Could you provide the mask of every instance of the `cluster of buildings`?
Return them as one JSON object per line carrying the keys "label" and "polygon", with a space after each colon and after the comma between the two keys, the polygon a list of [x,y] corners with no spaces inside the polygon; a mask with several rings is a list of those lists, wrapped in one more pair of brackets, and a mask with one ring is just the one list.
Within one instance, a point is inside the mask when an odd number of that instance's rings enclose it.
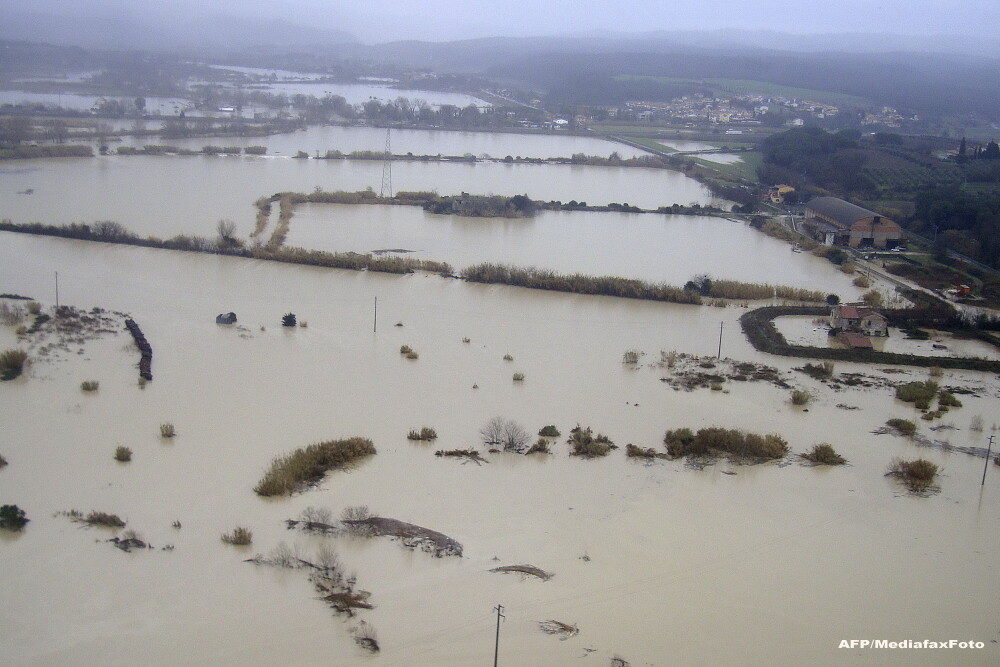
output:
{"label": "cluster of buildings", "polygon": [[681,122],[724,124],[761,124],[761,118],[768,113],[786,113],[794,116],[787,123],[802,125],[804,115],[821,119],[836,115],[840,110],[835,106],[813,101],[777,96],[751,95],[737,95],[726,98],[709,97],[699,94],[685,96],[666,102],[635,101],[626,103],[626,109],[634,111],[636,120],[670,120]]}
{"label": "cluster of buildings", "polygon": [[920,120],[917,114],[902,114],[893,107],[885,106],[879,110],[866,113],[860,121],[863,126],[875,126],[891,128],[897,128],[902,127],[904,123],[911,122],[916,122]]}

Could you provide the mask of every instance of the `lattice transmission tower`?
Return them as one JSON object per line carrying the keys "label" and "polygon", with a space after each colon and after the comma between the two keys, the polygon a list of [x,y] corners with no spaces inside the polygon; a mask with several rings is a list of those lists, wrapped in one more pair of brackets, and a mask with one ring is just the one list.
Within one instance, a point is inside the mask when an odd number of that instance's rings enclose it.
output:
{"label": "lattice transmission tower", "polygon": [[382,179],[380,193],[380,198],[393,197],[392,180],[392,165],[391,138],[391,127],[387,126],[386,130],[385,145],[383,161]]}

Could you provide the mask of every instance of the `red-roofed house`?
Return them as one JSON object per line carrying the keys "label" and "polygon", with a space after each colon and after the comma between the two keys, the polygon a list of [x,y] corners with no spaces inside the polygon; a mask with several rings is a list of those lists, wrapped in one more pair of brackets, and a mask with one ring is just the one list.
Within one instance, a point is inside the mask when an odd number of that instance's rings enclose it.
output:
{"label": "red-roofed house", "polygon": [[886,317],[866,306],[861,304],[844,304],[832,306],[830,316],[830,327],[847,332],[852,332],[870,336],[888,336],[888,321]]}

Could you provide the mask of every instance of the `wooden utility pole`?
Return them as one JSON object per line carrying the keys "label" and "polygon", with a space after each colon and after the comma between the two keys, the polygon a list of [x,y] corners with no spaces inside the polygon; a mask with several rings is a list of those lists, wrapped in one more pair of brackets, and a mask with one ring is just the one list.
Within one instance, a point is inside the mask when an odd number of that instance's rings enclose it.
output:
{"label": "wooden utility pole", "polygon": [[992,443],[995,436],[991,435],[988,441],[988,448],[981,485],[983,487],[985,483],[986,473],[990,462]]}
{"label": "wooden utility pole", "polygon": [[496,637],[495,647],[494,662],[494,667],[497,667],[498,661],[498,652],[499,638],[500,622],[501,618],[505,618],[502,613],[503,607],[498,604],[496,608],[497,614]]}
{"label": "wooden utility pole", "polygon": [[723,328],[724,322],[720,322],[720,327],[719,344],[718,348],[717,359],[721,360],[721,350],[723,334]]}
{"label": "wooden utility pole", "polygon": [[55,272],[55,294],[56,308],[59,309],[59,291],[58,276],[58,272]]}
{"label": "wooden utility pole", "polygon": [[377,295],[374,298],[374,303],[373,324],[373,332],[377,332]]}

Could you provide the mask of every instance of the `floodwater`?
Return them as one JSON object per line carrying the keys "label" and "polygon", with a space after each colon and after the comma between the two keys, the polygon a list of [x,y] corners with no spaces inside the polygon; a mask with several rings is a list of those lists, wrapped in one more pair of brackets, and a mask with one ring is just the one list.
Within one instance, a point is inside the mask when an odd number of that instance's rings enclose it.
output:
{"label": "floodwater", "polygon": [[[638,157],[649,154],[641,149],[595,137],[567,135],[502,133],[434,130],[393,129],[391,133],[391,149],[394,154],[461,156],[467,154],[500,158],[507,156],[533,158],[570,157],[576,153],[609,157],[612,152],[618,152],[622,158]],[[271,155],[294,155],[300,150],[312,155],[325,155],[328,150],[339,150],[344,153],[361,150],[384,152],[387,132],[382,128],[330,126],[311,126],[304,130],[264,137],[243,137],[172,139],[152,139],[148,137],[124,137],[121,145],[138,146],[160,141],[173,146],[197,150],[210,143],[241,147],[263,145]],[[159,127],[150,122],[149,127]]]}
{"label": "floodwater", "polygon": [[709,162],[720,164],[733,164],[742,161],[742,155],[731,153],[709,153],[707,154],[700,154],[698,157]]}
{"label": "floodwater", "polygon": [[[383,173],[382,161],[292,159],[284,157],[200,156],[103,156],[91,158],[8,161],[0,167],[0,216],[18,222],[39,221],[56,224],[112,219],[142,235],[170,237],[181,233],[214,237],[218,219],[234,220],[243,236],[253,229],[256,210],[252,203],[260,197],[283,191],[311,192],[316,186],[326,190],[380,190]],[[679,172],[662,169],[492,163],[429,163],[399,161],[392,164],[392,190],[435,190],[442,194],[525,194],[538,200],[585,201],[591,204],[626,203],[648,209],[675,203],[726,204],[714,198],[705,186]],[[17,194],[32,188],[32,195]]]}
{"label": "floodwater", "polygon": [[296,207],[285,244],[331,251],[410,250],[413,258],[445,260],[458,268],[483,261],[541,267],[566,272],[629,277],[681,285],[698,274],[707,273],[714,277],[793,285],[818,290],[832,289],[845,298],[857,298],[860,292],[834,265],[804,253],[791,253],[788,244],[756,232],[744,223],[715,217],[628,213],[541,211],[534,218],[516,219],[476,218],[432,214],[412,206],[304,204]]}
{"label": "floodwater", "polygon": [[[5,579],[0,658],[7,665],[143,664],[487,665],[493,652],[497,603],[507,616],[499,631],[501,665],[606,665],[615,654],[637,665],[716,664],[997,664],[998,658],[1000,476],[993,465],[982,488],[983,459],[918,447],[906,439],[871,433],[888,418],[916,415],[886,388],[833,392],[796,373],[790,381],[816,394],[808,411],[790,406],[787,389],[729,381],[726,392],[671,390],[653,365],[661,349],[713,355],[724,324],[723,355],[790,368],[802,362],[755,353],[738,333],[739,308],[694,307],[466,284],[432,275],[380,275],[2,233],[0,237],[0,291],[27,294],[50,306],[56,270],[62,303],[129,311],[154,346],[154,381],[141,390],[136,383],[136,352],[123,333],[36,360],[25,377],[0,384],[4,424],[0,452],[11,463],[0,471],[2,502],[19,504],[32,520],[22,534],[0,533]],[[561,440],[551,456],[490,455],[482,467],[436,458],[432,450],[477,446],[479,427],[498,414],[528,427],[590,425],[619,443],[659,447],[665,429],[716,425],[783,434],[795,452],[827,440],[852,463],[843,468],[720,464],[698,471],[677,462],[638,463],[616,451],[603,460],[574,460]],[[317,600],[303,572],[273,570],[242,561],[283,541],[311,550],[327,541],[376,606],[358,615],[376,629],[383,652],[370,656],[352,642],[346,622]],[[465,557],[437,559],[390,541],[311,537],[286,530],[283,521],[310,505],[339,510],[362,503],[381,514],[442,531],[465,544]],[[350,472],[334,472],[314,491],[266,502],[250,490],[272,457],[316,441],[353,435],[371,436],[379,453]],[[986,374],[946,372],[943,383],[971,386],[981,393],[944,418],[957,430],[926,434],[962,445],[983,445],[996,413],[997,379]],[[158,549],[125,555],[103,541],[110,532],[83,529],[54,513],[71,509],[116,512]],[[944,468],[938,495],[914,498],[882,473],[895,456],[928,458]],[[982,640],[984,650],[838,650],[844,638]],[[528,562],[556,574],[548,583],[488,572],[491,567]],[[549,618],[579,625],[581,634],[564,642],[540,632],[536,624]],[[255,545],[247,551],[222,544],[218,537],[238,524],[253,529]],[[404,434],[426,424],[441,435],[433,445],[411,444]],[[217,312],[235,310],[245,331],[214,325]],[[291,310],[309,327],[285,330],[277,322]],[[621,364],[628,348],[647,352],[637,369]],[[111,460],[119,443],[135,450],[131,464]],[[16,345],[11,327],[0,326],[0,350]],[[157,424],[174,422],[178,437],[161,441]],[[402,343],[421,353],[415,362],[398,355]],[[969,430],[976,414],[985,417],[986,434]],[[100,390],[85,395],[79,383],[100,380]],[[373,298],[378,297],[378,330],[372,331]],[[837,370],[880,371],[838,363]]]}

